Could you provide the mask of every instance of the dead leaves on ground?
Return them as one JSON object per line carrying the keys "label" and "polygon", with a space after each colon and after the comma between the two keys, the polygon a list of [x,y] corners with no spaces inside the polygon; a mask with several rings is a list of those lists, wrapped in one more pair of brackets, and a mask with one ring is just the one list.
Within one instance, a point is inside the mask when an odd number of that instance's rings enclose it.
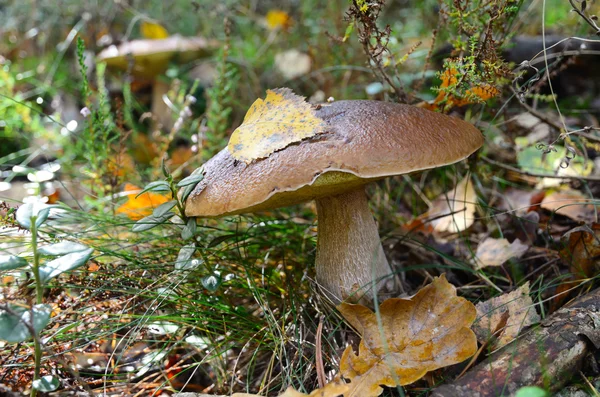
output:
{"label": "dead leaves on ground", "polygon": [[569,265],[569,269],[575,279],[582,279],[588,277],[592,277],[598,272],[600,265],[599,259],[600,257],[600,224],[595,223],[576,227],[565,234],[562,239],[564,247],[559,253],[561,258]]}
{"label": "dead leaves on ground", "polygon": [[313,136],[326,131],[324,121],[317,117],[313,108],[304,98],[295,94],[288,87],[272,90],[267,90],[266,99],[257,99],[248,110],[242,124],[232,133],[228,146],[230,153],[235,159],[248,163],[254,160],[267,157],[272,153],[282,149],[291,144]]}
{"label": "dead leaves on ground", "polygon": [[[493,333],[497,333],[497,338],[490,347],[495,348],[499,348],[509,343],[517,337],[519,333],[523,328],[539,322],[540,318],[530,296],[529,281],[519,288],[509,293],[498,296],[476,305],[478,318],[473,327],[478,340],[483,344],[488,342]],[[501,333],[496,332],[498,328],[501,328]],[[508,319],[502,318],[508,313]],[[507,323],[503,326],[500,324],[505,321]]]}
{"label": "dead leaves on ground", "polygon": [[345,318],[362,336],[357,356],[350,345],[343,353],[340,365],[340,374],[349,381],[349,390],[344,397],[367,397],[380,395],[383,390],[380,385],[391,387],[413,383],[430,371],[464,361],[475,353],[477,346],[475,334],[469,327],[475,321],[476,313],[475,306],[465,299],[456,296],[456,289],[441,275],[410,299],[395,298],[384,301],[379,308],[381,324],[378,323],[377,315],[369,309],[361,305],[342,303],[338,308]]}
{"label": "dead leaves on ground", "polygon": [[475,257],[472,262],[475,269],[481,269],[485,267],[496,267],[500,266],[510,259],[513,258],[519,258],[527,251],[529,247],[518,239],[515,240],[510,244],[507,239],[486,238],[478,245]]}
{"label": "dead leaves on ground", "polygon": [[[339,376],[327,385],[308,394],[298,392],[290,388],[278,397],[335,397],[341,395],[345,397],[378,397],[383,391],[382,386],[395,387],[409,384],[418,380],[430,371],[462,362],[472,356],[477,351],[477,341],[474,332],[469,328],[476,319],[477,313],[474,305],[465,299],[456,295],[456,289],[442,275],[409,299],[394,298],[384,301],[379,308],[380,324],[378,320],[378,315],[368,308],[359,304],[342,303],[337,309],[362,337],[357,356],[351,346],[346,347],[341,359]],[[260,397],[253,394],[236,393],[231,397]],[[345,379],[349,382],[345,384],[341,378]]]}
{"label": "dead leaves on ground", "polygon": [[462,232],[467,229],[474,223],[476,210],[477,198],[470,176],[467,176],[457,184],[455,188],[433,200],[429,210],[411,223],[408,227],[412,229],[423,229],[441,233],[443,232],[454,233]]}

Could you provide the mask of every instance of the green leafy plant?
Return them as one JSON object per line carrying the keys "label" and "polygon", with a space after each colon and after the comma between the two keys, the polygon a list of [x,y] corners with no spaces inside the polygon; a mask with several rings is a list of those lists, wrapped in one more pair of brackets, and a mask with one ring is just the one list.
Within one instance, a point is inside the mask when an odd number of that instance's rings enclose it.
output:
{"label": "green leafy plant", "polygon": [[218,74],[213,86],[211,89],[207,90],[207,95],[209,103],[207,111],[207,124],[205,139],[206,143],[203,148],[203,156],[206,160],[211,157],[223,146],[229,124],[229,120],[233,107],[232,107],[238,83],[239,77],[236,69],[228,60],[230,44],[229,46],[230,28],[228,21],[225,21],[225,27],[226,39],[218,58]]}
{"label": "green leafy plant", "polygon": [[190,243],[180,248],[175,264],[175,270],[192,270],[203,264],[209,273],[201,281],[202,285],[209,291],[214,291],[220,285],[220,276],[211,269],[204,257],[200,260],[191,259],[197,251],[203,257],[202,250],[195,239],[197,226],[195,218],[185,216],[185,202],[195,187],[204,178],[202,166],[189,176],[176,183],[163,161],[161,168],[166,180],[150,182],[137,196],[147,192],[170,193],[172,199],[156,207],[152,214],[137,221],[131,230],[135,232],[143,232],[164,224],[175,216],[178,220],[172,223],[180,229],[180,234],[183,241],[191,241]]}
{"label": "green leafy plant", "polygon": [[[84,265],[91,257],[93,249],[78,243],[67,241],[39,246],[39,229],[48,218],[52,206],[33,202],[20,206],[16,212],[16,219],[21,228],[31,231],[31,246],[32,252],[28,261],[25,256],[11,255],[0,255],[0,271],[6,271],[20,269],[28,269],[33,273],[35,288],[35,303],[9,303],[0,305],[0,339],[13,343],[18,343],[33,339],[35,355],[35,370],[31,396],[35,396],[38,391],[47,392],[55,390],[59,387],[59,380],[51,376],[40,377],[41,361],[43,351],[39,335],[42,330],[49,324],[51,315],[51,305],[43,303],[43,287],[52,279],[67,271],[73,270]],[[41,260],[52,256],[52,260]]]}

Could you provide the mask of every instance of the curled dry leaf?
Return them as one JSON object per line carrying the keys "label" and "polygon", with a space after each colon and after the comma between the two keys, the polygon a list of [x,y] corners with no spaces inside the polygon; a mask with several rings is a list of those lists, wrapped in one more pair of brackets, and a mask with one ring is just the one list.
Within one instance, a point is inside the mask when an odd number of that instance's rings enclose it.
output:
{"label": "curled dry leaf", "polygon": [[366,307],[359,305],[342,303],[338,308],[344,317],[362,336],[357,356],[349,345],[343,353],[340,365],[340,372],[343,378],[348,379],[350,388],[344,397],[368,397],[380,395],[383,390],[380,385],[391,387],[413,383],[430,371],[464,361],[476,352],[477,344],[475,335],[470,328],[476,317],[476,311],[474,305],[465,299],[456,296],[456,290],[442,275],[409,299],[392,298],[385,301],[380,305],[381,328],[378,323],[376,314]]}
{"label": "curled dry leaf", "polygon": [[573,229],[566,233],[561,239],[565,247],[560,250],[560,256],[569,266],[570,271],[576,279],[580,279],[588,277],[592,277],[597,273],[600,266],[598,259],[600,256],[600,224],[594,222],[593,224],[580,226]]}
{"label": "curled dry leaf", "polygon": [[[341,379],[337,378],[331,382],[327,384],[322,388],[315,390],[309,394],[302,393],[297,391],[290,387],[282,394],[278,397],[336,397],[342,395],[348,391],[349,387]],[[234,393],[231,397],[261,397],[254,394],[238,393]]]}
{"label": "curled dry leaf", "polygon": [[267,95],[265,99],[257,99],[248,110],[243,122],[233,133],[228,144],[229,151],[235,159],[249,163],[254,160],[267,157],[272,153],[282,149],[291,144],[313,136],[320,133],[325,132],[325,122],[316,116],[312,106],[301,97],[295,94],[287,87],[273,90],[267,90]]}
{"label": "curled dry leaf", "polygon": [[420,220],[431,219],[430,224],[433,227],[434,231],[443,232],[457,233],[465,230],[473,224],[475,215],[477,197],[472,182],[468,176],[457,184],[455,188],[448,192],[441,195],[434,200],[429,211],[419,217]]}
{"label": "curled dry leaf", "polygon": [[476,306],[478,318],[473,327],[478,340],[482,343],[487,342],[490,337],[502,320],[503,315],[508,311],[509,316],[503,331],[493,345],[494,348],[499,348],[509,343],[517,337],[521,329],[525,327],[540,322],[540,317],[536,311],[529,293],[529,282],[510,293],[501,295],[477,304]]}
{"label": "curled dry leaf", "polygon": [[594,206],[589,198],[577,191],[569,189],[570,190],[561,190],[546,195],[541,203],[541,207],[546,210],[551,211],[577,221],[592,221],[594,218]]}
{"label": "curled dry leaf", "polygon": [[495,267],[500,266],[511,258],[519,258],[530,248],[517,239],[510,244],[507,239],[486,238],[478,245],[475,257],[472,262],[475,269],[480,269],[486,267]]}
{"label": "curled dry leaf", "polygon": [[125,186],[124,190],[127,194],[128,200],[115,211],[118,213],[123,214],[134,220],[139,220],[147,216],[152,215],[153,209],[170,200],[166,196],[151,192],[146,192],[138,196],[136,195],[142,190],[134,185],[127,183]]}

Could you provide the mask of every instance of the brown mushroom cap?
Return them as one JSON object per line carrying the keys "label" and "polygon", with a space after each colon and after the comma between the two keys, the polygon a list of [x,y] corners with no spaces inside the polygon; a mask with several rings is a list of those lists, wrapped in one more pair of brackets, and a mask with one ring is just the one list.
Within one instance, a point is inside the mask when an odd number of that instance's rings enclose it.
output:
{"label": "brown mushroom cap", "polygon": [[300,203],[309,200],[350,191],[371,181],[394,175],[405,174],[455,163],[469,156],[483,144],[483,137],[480,131],[469,123],[459,119],[413,106],[385,102],[356,100],[352,101],[340,101],[325,105],[314,113],[328,124],[327,131],[273,153],[268,157],[247,164],[234,160],[226,147],[204,165],[205,178],[198,184],[187,200],[186,215],[191,216],[214,217],[271,209]]}
{"label": "brown mushroom cap", "polygon": [[132,73],[142,76],[148,77],[152,77],[163,72],[167,67],[169,61],[175,60],[181,63],[208,56],[217,46],[216,42],[200,37],[183,37],[175,35],[164,39],[144,39],[125,42],[118,46],[110,46],[99,53],[97,57],[98,61],[104,62],[110,67],[118,69],[127,70],[131,58],[133,58],[133,68]]}

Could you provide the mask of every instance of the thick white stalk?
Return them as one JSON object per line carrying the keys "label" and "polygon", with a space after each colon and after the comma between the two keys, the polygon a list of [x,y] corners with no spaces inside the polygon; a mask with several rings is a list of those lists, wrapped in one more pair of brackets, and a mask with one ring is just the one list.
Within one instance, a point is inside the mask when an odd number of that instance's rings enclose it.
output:
{"label": "thick white stalk", "polygon": [[[392,272],[382,248],[376,224],[369,209],[365,192],[362,188],[344,194],[326,197],[316,200],[318,219],[318,236],[316,260],[317,280],[323,292],[336,303],[343,300],[353,302],[370,303],[383,284],[390,281]],[[375,280],[375,292],[373,288],[373,280]]]}

